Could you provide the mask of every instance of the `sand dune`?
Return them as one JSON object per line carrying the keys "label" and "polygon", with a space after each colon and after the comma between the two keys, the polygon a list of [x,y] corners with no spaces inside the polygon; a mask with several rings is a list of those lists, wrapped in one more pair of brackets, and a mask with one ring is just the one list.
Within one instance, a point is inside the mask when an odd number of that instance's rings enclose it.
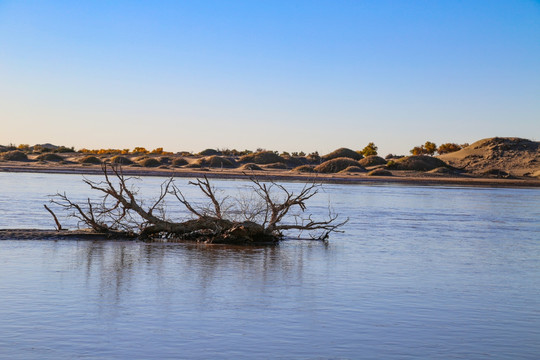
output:
{"label": "sand dune", "polygon": [[469,146],[459,151],[438,156],[438,158],[453,166],[474,174],[494,173],[497,170],[505,172],[515,176],[540,176],[540,142],[533,141],[519,138],[505,138],[495,137],[477,141]]}

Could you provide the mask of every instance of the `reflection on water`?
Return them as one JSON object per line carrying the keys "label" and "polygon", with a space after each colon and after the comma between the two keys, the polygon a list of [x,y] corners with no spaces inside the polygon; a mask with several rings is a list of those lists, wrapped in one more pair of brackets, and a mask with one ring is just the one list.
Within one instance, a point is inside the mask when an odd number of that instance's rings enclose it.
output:
{"label": "reflection on water", "polygon": [[[0,359],[137,358],[315,358],[420,359],[431,358],[458,359],[536,359],[540,349],[540,191],[525,189],[483,189],[440,187],[375,186],[329,186],[310,208],[324,214],[329,197],[337,210],[351,218],[343,234],[335,234],[329,242],[286,241],[275,247],[242,248],[233,246],[113,241],[0,241]],[[9,195],[0,198],[0,227],[41,227],[51,221],[41,209],[42,199],[55,188],[69,187],[74,177],[51,176],[45,184],[39,176],[24,174],[19,178],[0,176],[3,189],[10,189]],[[143,186],[158,185],[161,179],[145,179]],[[231,190],[239,183],[223,182]],[[87,194],[74,188],[81,197]]]}

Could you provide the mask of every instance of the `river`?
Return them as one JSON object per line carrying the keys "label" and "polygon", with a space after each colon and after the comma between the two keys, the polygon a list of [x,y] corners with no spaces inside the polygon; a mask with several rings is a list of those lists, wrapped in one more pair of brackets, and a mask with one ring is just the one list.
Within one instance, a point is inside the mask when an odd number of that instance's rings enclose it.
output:
{"label": "river", "polygon": [[[183,243],[152,243],[121,241],[0,241],[0,359],[30,359],[223,358],[350,359],[536,359],[540,353],[540,189],[384,185],[375,185],[326,185],[307,209],[321,217],[327,213],[329,200],[335,211],[350,219],[341,233],[333,234],[327,243],[289,239],[274,247],[209,246]],[[43,207],[51,193],[62,192],[81,200],[93,195],[81,181],[82,176],[20,173],[0,173],[0,228],[53,228],[53,220]],[[157,195],[162,178],[144,178],[138,185],[147,198]],[[246,187],[245,181],[212,181],[227,194]],[[186,196],[197,201],[197,192],[187,189]],[[75,227],[75,221],[63,218],[61,222]],[[290,183],[285,186],[298,190],[302,184]]]}

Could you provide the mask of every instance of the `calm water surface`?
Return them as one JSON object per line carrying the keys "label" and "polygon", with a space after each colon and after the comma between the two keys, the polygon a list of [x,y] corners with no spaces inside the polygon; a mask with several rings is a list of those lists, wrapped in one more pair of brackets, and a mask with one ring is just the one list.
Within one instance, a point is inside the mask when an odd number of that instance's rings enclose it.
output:
{"label": "calm water surface", "polygon": [[[538,359],[540,352],[540,191],[536,189],[326,185],[324,193],[312,202],[312,211],[322,216],[326,213],[329,198],[337,212],[350,218],[343,234],[334,234],[328,244],[290,240],[276,247],[244,248],[184,244],[96,241],[0,241],[0,359],[144,358],[269,358],[316,359],[335,358],[368,359]],[[81,175],[0,174],[0,228],[53,228],[52,220],[42,207],[49,194],[64,190],[79,200],[92,195],[81,181]],[[139,185],[150,199],[163,179],[146,178]],[[233,181],[214,181],[231,194],[246,183]],[[75,225],[71,220],[62,219],[63,223]],[[198,196],[187,190],[191,198]]]}

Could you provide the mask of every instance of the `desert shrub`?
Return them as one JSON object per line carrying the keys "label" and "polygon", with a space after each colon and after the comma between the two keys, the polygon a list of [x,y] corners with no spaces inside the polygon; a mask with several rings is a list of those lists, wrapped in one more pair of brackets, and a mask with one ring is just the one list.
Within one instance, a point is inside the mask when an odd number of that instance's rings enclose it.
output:
{"label": "desert shrub", "polygon": [[344,169],[338,172],[341,173],[359,173],[367,171],[362,167],[352,165],[354,166],[349,166]]}
{"label": "desert shrub", "polygon": [[110,159],[111,163],[116,164],[127,165],[131,165],[134,163],[129,158],[122,156],[115,156]]}
{"label": "desert shrub", "polygon": [[275,163],[274,163],[263,165],[264,168],[269,169],[287,169],[287,168],[286,164],[278,162],[277,162]]}
{"label": "desert shrub", "polygon": [[378,147],[372,142],[371,142],[361,151],[360,152],[364,157],[376,155],[379,153],[377,153]]}
{"label": "desert shrub", "polygon": [[410,150],[410,152],[413,156],[422,155],[433,155],[437,150],[437,146],[435,143],[428,141],[423,145],[414,147],[414,148]]}
{"label": "desert shrub", "polygon": [[300,165],[302,166],[295,167],[292,171],[304,173],[312,173],[316,172],[315,170],[315,166],[311,165]]}
{"label": "desert shrub", "polygon": [[344,157],[340,158],[337,158],[323,162],[323,163],[315,167],[315,171],[322,173],[336,173],[340,171],[345,169],[350,166],[362,166],[358,162],[350,158]]}
{"label": "desert shrub", "polygon": [[351,158],[349,159],[359,160],[363,158],[364,157],[360,154],[350,149],[346,148],[339,148],[330,153],[323,156],[321,160],[326,161],[338,158]]}
{"label": "desert shrub", "polygon": [[163,156],[159,158],[160,163],[163,164],[170,164],[171,162],[171,161],[170,157],[167,156]]}
{"label": "desert shrub", "polygon": [[198,155],[205,156],[221,155],[222,154],[218,151],[214,149],[206,149],[198,153]]}
{"label": "desert shrub", "polygon": [[443,154],[454,152],[461,150],[463,148],[459,145],[454,143],[443,143],[445,144],[441,144],[437,149],[437,152],[442,155]]}
{"label": "desert shrub", "polygon": [[311,163],[315,163],[319,164],[321,162],[321,158],[318,152],[316,151],[306,156],[306,160],[310,162]]}
{"label": "desert shrub", "polygon": [[188,164],[188,162],[185,158],[181,157],[177,157],[179,158],[174,158],[172,161],[172,165],[175,166],[183,166]]}
{"label": "desert shrub", "polygon": [[284,157],[286,164],[292,167],[296,167],[298,166],[307,164],[309,162],[305,157],[293,156],[287,156],[289,157]]}
{"label": "desert shrub", "polygon": [[203,158],[197,160],[197,163],[203,167],[226,168],[230,168],[235,167],[235,166],[234,162],[229,159],[216,155],[215,155]]}
{"label": "desert shrub", "polygon": [[53,153],[45,153],[38,156],[37,155],[37,160],[44,161],[59,162],[64,160],[65,159],[61,156],[57,154]]}
{"label": "desert shrub", "polygon": [[160,161],[155,158],[146,158],[138,163],[144,167],[157,167],[161,165]]}
{"label": "desert shrub", "polygon": [[75,152],[74,147],[59,146],[58,148],[54,149],[54,152],[57,153],[73,153]]}
{"label": "desert shrub", "polygon": [[413,155],[396,160],[391,167],[388,163],[386,168],[391,168],[401,170],[429,171],[439,167],[448,167],[450,166],[440,159],[429,156],[421,155],[415,156]]}
{"label": "desert shrub", "polygon": [[32,152],[36,154],[52,152],[54,150],[52,149],[38,145],[35,145],[33,148]]}
{"label": "desert shrub", "polygon": [[241,170],[258,171],[263,170],[261,167],[253,163],[246,163],[240,167]]}
{"label": "desert shrub", "polygon": [[364,158],[358,161],[361,166],[367,167],[379,165],[383,165],[387,163],[387,161],[381,157],[375,155],[371,155]]}
{"label": "desert shrub", "polygon": [[132,152],[134,154],[148,154],[149,152],[146,148],[142,147],[135,147]]}
{"label": "desert shrub", "polygon": [[391,176],[393,175],[390,171],[380,168],[370,171],[367,175],[370,176]]}
{"label": "desert shrub", "polygon": [[257,164],[264,164],[281,163],[285,163],[286,161],[284,158],[275,153],[271,151],[262,151],[256,153],[245,155],[240,158],[240,162],[249,162]]}
{"label": "desert shrub", "polygon": [[86,156],[80,159],[79,162],[83,164],[101,164],[101,160],[95,156],[89,155],[90,156]]}
{"label": "desert shrub", "polygon": [[2,154],[2,159],[8,161],[28,161],[28,158],[26,154],[21,151],[17,150],[12,150],[14,151],[9,151]]}

